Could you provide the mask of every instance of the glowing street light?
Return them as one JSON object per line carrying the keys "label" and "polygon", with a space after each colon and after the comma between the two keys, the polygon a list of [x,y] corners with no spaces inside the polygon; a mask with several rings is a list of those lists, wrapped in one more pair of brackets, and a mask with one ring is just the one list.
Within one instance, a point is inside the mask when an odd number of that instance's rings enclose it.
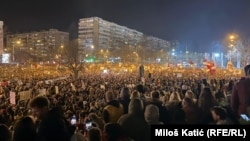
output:
{"label": "glowing street light", "polygon": [[230,35],[229,37],[230,41],[232,41],[236,38],[235,37],[234,35]]}
{"label": "glowing street light", "polygon": [[231,62],[232,58],[232,52],[235,46],[235,41],[237,37],[237,35],[235,34],[230,34],[229,37],[229,47],[228,45],[229,49],[229,59]]}
{"label": "glowing street light", "polygon": [[21,43],[21,41],[17,40],[19,41],[17,41],[13,43],[12,44],[12,62],[15,62],[15,54],[14,56],[15,52],[15,44],[20,45]]}

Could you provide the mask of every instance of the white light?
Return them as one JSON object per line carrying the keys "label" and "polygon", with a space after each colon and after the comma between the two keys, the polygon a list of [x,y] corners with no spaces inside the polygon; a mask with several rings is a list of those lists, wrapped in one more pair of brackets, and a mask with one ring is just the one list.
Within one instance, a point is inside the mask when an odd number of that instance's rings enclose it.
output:
{"label": "white light", "polygon": [[1,57],[2,60],[2,63],[10,63],[10,54],[3,53],[2,55],[2,59]]}
{"label": "white light", "polygon": [[109,73],[108,72],[108,70],[104,69],[103,72],[105,74]]}
{"label": "white light", "polygon": [[214,54],[215,57],[219,57],[221,55],[218,53],[214,53]]}
{"label": "white light", "polygon": [[159,63],[161,60],[162,59],[158,58],[155,60]]}

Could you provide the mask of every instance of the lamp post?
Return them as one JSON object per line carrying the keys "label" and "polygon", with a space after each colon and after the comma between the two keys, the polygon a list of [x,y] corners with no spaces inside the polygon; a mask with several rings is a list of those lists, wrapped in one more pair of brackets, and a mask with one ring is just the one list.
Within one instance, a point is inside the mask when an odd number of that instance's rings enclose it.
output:
{"label": "lamp post", "polygon": [[12,61],[14,64],[15,60],[15,44],[20,44],[21,42],[20,41],[16,41],[16,43],[12,43]]}
{"label": "lamp post", "polygon": [[236,36],[237,35],[232,34],[230,35],[229,36],[229,61],[232,61],[232,52],[235,46],[234,44]]}

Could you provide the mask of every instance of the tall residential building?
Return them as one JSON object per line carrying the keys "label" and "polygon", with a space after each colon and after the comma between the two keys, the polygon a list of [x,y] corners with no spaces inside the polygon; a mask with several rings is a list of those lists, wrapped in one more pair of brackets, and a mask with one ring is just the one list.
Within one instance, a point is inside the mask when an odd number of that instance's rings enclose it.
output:
{"label": "tall residential building", "polygon": [[[79,32],[78,36],[79,42],[79,59],[83,61],[86,56],[91,55],[98,58],[106,58],[122,56],[124,58],[130,50],[131,52],[136,51],[136,48],[140,45],[146,44],[149,46],[149,42],[147,37],[142,33],[138,31],[110,22],[109,22],[97,17],[93,17],[89,18],[86,18],[80,19],[79,24]],[[157,45],[158,48],[165,47],[169,47],[169,42],[155,37],[153,38],[149,38],[152,45],[158,44]]]}
{"label": "tall residential building", "polygon": [[61,48],[67,44],[68,44],[69,38],[69,33],[65,32],[59,31],[56,29],[50,29],[47,31],[43,31],[26,33],[14,34],[7,35],[6,40],[7,47],[7,51],[11,53],[12,57],[12,62],[24,62],[31,59],[35,62],[38,62],[51,61],[55,59],[55,57]]}
{"label": "tall residential building", "polygon": [[0,21],[0,57],[3,53],[3,23],[4,25],[3,21]]}

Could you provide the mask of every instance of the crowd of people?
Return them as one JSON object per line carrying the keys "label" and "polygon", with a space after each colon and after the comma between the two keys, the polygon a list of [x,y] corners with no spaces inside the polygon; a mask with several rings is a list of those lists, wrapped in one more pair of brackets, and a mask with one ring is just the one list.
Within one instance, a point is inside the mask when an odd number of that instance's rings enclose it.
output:
{"label": "crowd of people", "polygon": [[[238,78],[229,78],[225,77],[215,78],[193,77],[167,76],[161,73],[152,73],[146,74],[140,79],[136,73],[102,74],[82,74],[77,80],[70,76],[59,79],[42,77],[38,78],[33,77],[11,81],[7,84],[1,86],[0,93],[0,141],[90,141],[146,141],[150,140],[150,125],[189,125],[200,124],[204,125],[249,124],[250,121],[245,121],[241,118],[240,114],[250,115],[250,79],[248,75],[250,74],[250,66],[245,67],[246,77]],[[28,99],[23,99],[19,96],[20,91],[30,90],[31,94]],[[10,92],[15,92],[15,104],[11,103]],[[47,93],[41,93],[40,89],[45,89]]]}

